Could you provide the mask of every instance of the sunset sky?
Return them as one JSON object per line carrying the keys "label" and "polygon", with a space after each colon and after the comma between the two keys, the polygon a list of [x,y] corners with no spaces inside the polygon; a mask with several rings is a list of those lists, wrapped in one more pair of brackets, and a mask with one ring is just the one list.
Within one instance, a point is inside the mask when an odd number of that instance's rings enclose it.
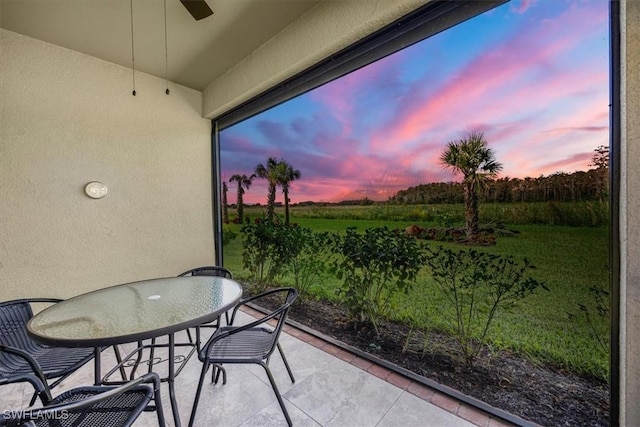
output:
{"label": "sunset sky", "polygon": [[[301,178],[290,185],[290,199],[294,203],[310,200],[332,202],[351,199],[385,200],[399,190],[422,183],[459,180],[457,176],[443,169],[437,160],[448,142],[462,138],[470,131],[482,131],[504,167],[500,177],[535,177],[561,171],[587,170],[595,148],[609,143],[609,57],[608,4],[606,0],[513,0],[506,4],[238,124],[221,133],[222,178],[227,181],[235,173],[249,175],[270,156],[284,159],[301,172]],[[266,180],[256,179],[244,197],[245,203],[266,203]],[[235,203],[236,183],[229,183],[229,203]],[[277,201],[284,200],[278,189]]]}

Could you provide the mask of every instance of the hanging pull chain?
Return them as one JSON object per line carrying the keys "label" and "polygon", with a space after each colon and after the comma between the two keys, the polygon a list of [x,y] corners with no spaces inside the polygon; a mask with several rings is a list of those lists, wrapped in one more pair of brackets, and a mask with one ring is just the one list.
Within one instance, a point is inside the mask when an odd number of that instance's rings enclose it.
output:
{"label": "hanging pull chain", "polygon": [[165,92],[168,96],[170,93],[168,81],[168,53],[167,32],[167,19],[166,4],[166,0],[164,0],[164,19],[165,41],[165,70],[166,86],[166,90]]}
{"label": "hanging pull chain", "polygon": [[135,78],[135,58],[134,51],[134,29],[133,6],[133,0],[130,0],[130,4],[131,26],[131,44],[132,66],[132,72],[133,88],[132,95],[136,97]]}

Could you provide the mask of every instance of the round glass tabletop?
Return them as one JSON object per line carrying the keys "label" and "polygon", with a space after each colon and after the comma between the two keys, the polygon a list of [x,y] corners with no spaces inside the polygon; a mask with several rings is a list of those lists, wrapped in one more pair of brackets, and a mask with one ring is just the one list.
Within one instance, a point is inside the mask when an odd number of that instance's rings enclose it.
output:
{"label": "round glass tabletop", "polygon": [[242,288],[237,282],[221,277],[201,276],[145,280],[101,289],[74,297],[51,306],[37,314],[30,320],[27,326],[30,335],[42,343],[61,346],[103,346],[141,340],[171,333],[214,320],[221,314],[233,307],[242,296]]}

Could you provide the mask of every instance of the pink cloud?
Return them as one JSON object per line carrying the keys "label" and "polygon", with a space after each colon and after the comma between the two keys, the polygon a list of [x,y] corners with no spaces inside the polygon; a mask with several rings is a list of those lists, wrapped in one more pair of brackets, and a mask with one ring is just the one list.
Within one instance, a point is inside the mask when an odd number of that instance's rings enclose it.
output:
{"label": "pink cloud", "polygon": [[[489,52],[477,58],[469,63],[446,83],[435,91],[432,96],[418,103],[414,102],[411,98],[414,94],[420,95],[420,90],[410,91],[405,102],[410,108],[400,113],[383,134],[374,136],[373,147],[382,150],[385,142],[390,138],[396,141],[406,141],[417,140],[422,134],[440,129],[459,127],[459,123],[468,123],[470,118],[491,110],[504,116],[504,110],[502,101],[510,99],[514,102],[522,102],[522,98],[513,96],[512,91],[534,86],[541,77],[532,78],[532,70],[542,71],[552,66],[551,59],[560,57],[577,44],[582,36],[564,30],[565,25],[576,29],[567,21],[571,19],[585,23],[596,23],[602,21],[602,17],[588,12],[583,12],[576,18],[571,16],[539,24],[541,28],[521,33]],[[573,77],[572,84],[564,84],[564,88],[576,87],[575,77],[565,72],[561,78],[567,83]],[[537,88],[536,92],[530,91],[531,99],[535,99],[541,94],[547,93],[551,96],[556,92],[550,87],[549,92],[541,91]],[[521,104],[520,109],[528,107],[527,103]],[[539,33],[539,36],[531,37],[530,33]]]}
{"label": "pink cloud", "polygon": [[531,0],[521,0],[518,5],[518,3],[517,2],[513,4],[510,6],[510,10],[514,13],[518,14],[522,14],[526,12],[529,8],[531,6],[532,2]]}
{"label": "pink cloud", "polygon": [[539,175],[543,175],[547,176],[557,172],[565,172],[570,173],[579,170],[586,170],[585,166],[591,162],[594,153],[576,153],[565,158],[554,161],[543,165],[538,169]]}

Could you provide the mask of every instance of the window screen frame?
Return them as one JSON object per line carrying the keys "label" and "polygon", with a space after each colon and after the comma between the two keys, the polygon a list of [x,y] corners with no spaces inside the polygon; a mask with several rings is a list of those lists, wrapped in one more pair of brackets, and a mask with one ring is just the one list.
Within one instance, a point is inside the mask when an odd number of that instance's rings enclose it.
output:
{"label": "window screen frame", "polygon": [[[495,0],[477,1],[469,0],[455,1],[437,0],[428,3],[405,16],[251,99],[212,119],[212,211],[215,258],[217,265],[224,265],[222,231],[220,132],[240,122],[336,79],[505,3],[510,0]],[[610,62],[610,168],[610,189],[609,193],[610,211],[609,239],[610,247],[609,259],[610,271],[610,425],[617,425],[620,414],[620,324],[620,240],[619,236],[620,194],[620,153],[621,123],[620,119],[621,93],[620,5],[618,0],[609,0]],[[465,402],[515,424],[521,424],[522,420],[488,405],[477,405],[476,401]],[[454,398],[465,401],[464,395],[453,390]]]}

